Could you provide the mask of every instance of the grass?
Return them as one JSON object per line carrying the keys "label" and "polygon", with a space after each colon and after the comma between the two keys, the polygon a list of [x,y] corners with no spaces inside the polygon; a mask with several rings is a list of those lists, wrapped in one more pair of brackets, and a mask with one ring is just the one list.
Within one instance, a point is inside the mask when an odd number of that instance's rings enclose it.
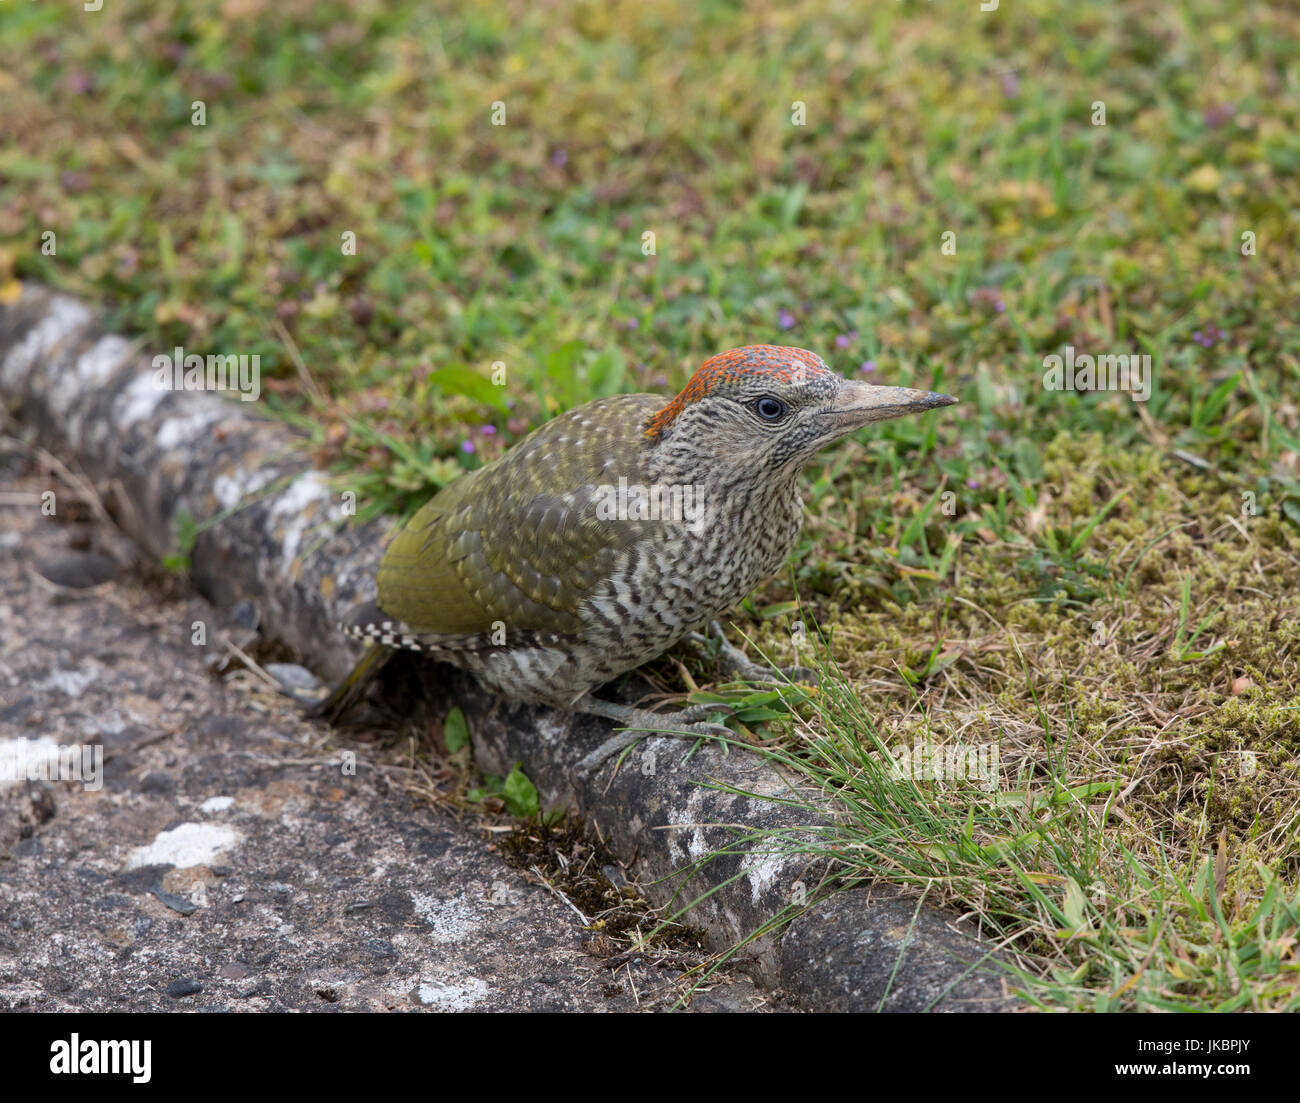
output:
{"label": "grass", "polygon": [[[1258,777],[1259,763],[1231,751],[1215,756],[1197,818],[1170,820],[1141,773],[1125,769],[1070,722],[1057,727],[1043,714],[1041,730],[1002,731],[996,742],[977,743],[958,717],[942,710],[918,720],[906,744],[886,733],[895,718],[868,705],[822,643],[816,650],[822,691],[789,690],[791,710],[801,714],[796,737],[759,748],[792,782],[783,799],[807,817],[803,826],[742,836],[696,863],[702,868],[725,853],[799,854],[822,860],[823,880],[751,937],[781,926],[834,889],[879,879],[915,889],[919,898],[973,916],[999,956],[1010,964],[1014,988],[1030,1005],[1046,1010],[1129,1011],[1300,1011],[1300,962],[1294,953],[1300,928],[1300,891],[1296,891],[1294,838],[1300,806],[1293,797],[1271,831],[1262,816],[1244,836],[1213,824],[1210,799],[1218,788],[1230,797],[1242,777]],[[1264,789],[1295,792],[1284,766],[1281,777],[1261,782]]]}
{"label": "grass", "polygon": [[[983,14],[976,3],[581,3],[564,6],[230,0],[170,6],[123,1],[96,13],[40,3],[0,7],[0,301],[34,278],[104,300],[122,325],[161,347],[262,356],[266,406],[303,429],[317,458],[357,494],[362,516],[408,510],[462,471],[492,459],[553,412],[617,390],[673,390],[711,352],[760,340],[814,348],[846,375],[949,390],[963,405],[861,434],[810,472],[809,521],[789,571],[754,594],[736,621],[780,663],[830,645],[835,669],[793,723],[771,698],[752,698],[749,721],[773,720],[772,752],[842,806],[837,839],[849,877],[873,869],[974,910],[1022,954],[1027,998],[1048,1007],[1295,1006],[1300,646],[1300,354],[1294,212],[1300,208],[1300,73],[1290,61],[1300,16],[1288,8],[1230,3],[1019,3]],[[876,759],[923,733],[945,746],[996,744],[1004,770],[995,791],[883,782]],[[1149,401],[1045,388],[1046,356],[1149,354],[1154,382]]]}

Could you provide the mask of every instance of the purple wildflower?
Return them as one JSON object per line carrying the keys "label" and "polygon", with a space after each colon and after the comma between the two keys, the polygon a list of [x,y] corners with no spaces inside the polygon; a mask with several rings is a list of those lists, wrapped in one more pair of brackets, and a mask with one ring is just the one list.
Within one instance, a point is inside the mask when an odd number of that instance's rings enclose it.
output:
{"label": "purple wildflower", "polygon": [[1203,113],[1203,119],[1207,127],[1212,129],[1217,128],[1231,121],[1236,111],[1235,104],[1228,102],[1210,106]]}

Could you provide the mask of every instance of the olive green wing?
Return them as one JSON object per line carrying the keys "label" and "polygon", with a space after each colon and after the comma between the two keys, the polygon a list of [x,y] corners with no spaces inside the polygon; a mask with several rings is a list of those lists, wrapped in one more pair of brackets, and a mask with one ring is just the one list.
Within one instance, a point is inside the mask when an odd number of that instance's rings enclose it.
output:
{"label": "olive green wing", "polygon": [[621,556],[656,523],[599,519],[596,506],[602,492],[622,476],[635,483],[640,477],[641,425],[663,402],[648,394],[599,399],[545,424],[500,459],[450,484],[414,515],[388,548],[378,574],[378,605],[388,615],[421,634],[467,635],[492,632],[496,628],[575,634],[583,629],[579,613],[583,600],[615,570]]}

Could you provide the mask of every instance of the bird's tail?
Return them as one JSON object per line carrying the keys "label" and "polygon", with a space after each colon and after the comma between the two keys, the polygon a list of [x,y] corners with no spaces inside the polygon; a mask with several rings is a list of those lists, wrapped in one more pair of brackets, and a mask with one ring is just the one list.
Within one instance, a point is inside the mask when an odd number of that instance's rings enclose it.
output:
{"label": "bird's tail", "polygon": [[321,701],[311,705],[305,710],[308,717],[322,717],[332,722],[336,721],[353,706],[393,653],[391,649],[377,643],[369,643],[348,675]]}

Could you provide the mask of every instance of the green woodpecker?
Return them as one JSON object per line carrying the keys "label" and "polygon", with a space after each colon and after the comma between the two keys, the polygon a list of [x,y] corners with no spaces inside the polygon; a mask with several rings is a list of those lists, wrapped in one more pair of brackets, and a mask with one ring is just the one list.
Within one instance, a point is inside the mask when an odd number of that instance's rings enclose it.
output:
{"label": "green woodpecker", "polygon": [[[674,398],[637,393],[596,399],[544,424],[495,461],[456,480],[433,497],[398,533],[383,558],[377,577],[377,602],[354,613],[343,629],[368,647],[346,680],[313,711],[337,716],[394,649],[412,649],[469,671],[489,690],[508,697],[606,717],[629,729],[700,735],[727,730],[704,720],[719,709],[711,705],[658,714],[594,697],[591,690],[659,655],[696,628],[738,604],[754,587],[781,569],[791,552],[803,519],[798,474],[820,449],[870,423],[953,404],[950,395],[845,380],[810,351],[761,344],[735,349],[709,358]],[[583,763],[589,768],[631,739],[609,742]]]}

